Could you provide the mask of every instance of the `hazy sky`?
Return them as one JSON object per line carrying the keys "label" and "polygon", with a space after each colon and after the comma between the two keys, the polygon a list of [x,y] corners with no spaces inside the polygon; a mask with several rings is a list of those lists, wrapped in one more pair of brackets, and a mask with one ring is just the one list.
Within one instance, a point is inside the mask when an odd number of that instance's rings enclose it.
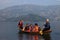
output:
{"label": "hazy sky", "polygon": [[25,4],[29,4],[42,5],[60,5],[60,0],[0,0],[0,9],[5,8],[10,6],[19,5]]}

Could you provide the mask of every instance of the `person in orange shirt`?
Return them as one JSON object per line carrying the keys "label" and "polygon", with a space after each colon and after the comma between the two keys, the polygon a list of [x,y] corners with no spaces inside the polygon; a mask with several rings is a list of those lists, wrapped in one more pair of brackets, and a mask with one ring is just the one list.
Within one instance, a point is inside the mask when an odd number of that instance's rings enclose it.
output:
{"label": "person in orange shirt", "polygon": [[39,32],[39,27],[37,23],[35,23],[35,25],[32,31],[33,32]]}

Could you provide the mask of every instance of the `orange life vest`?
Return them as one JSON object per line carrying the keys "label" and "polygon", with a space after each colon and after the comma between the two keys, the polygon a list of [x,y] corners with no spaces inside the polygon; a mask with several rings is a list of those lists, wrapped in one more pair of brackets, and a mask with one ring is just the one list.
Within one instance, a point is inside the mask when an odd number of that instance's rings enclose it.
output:
{"label": "orange life vest", "polygon": [[37,29],[39,29],[36,25],[33,29],[33,32],[38,32],[39,30]]}

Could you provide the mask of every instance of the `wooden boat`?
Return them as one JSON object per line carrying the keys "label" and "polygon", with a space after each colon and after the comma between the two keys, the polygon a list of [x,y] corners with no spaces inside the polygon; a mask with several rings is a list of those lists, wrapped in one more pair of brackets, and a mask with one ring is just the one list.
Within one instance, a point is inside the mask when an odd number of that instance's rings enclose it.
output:
{"label": "wooden boat", "polygon": [[38,35],[50,34],[52,31],[53,30],[49,30],[42,32],[43,31],[37,32],[28,32],[20,30],[19,29],[19,34],[24,34],[22,33],[27,34]]}

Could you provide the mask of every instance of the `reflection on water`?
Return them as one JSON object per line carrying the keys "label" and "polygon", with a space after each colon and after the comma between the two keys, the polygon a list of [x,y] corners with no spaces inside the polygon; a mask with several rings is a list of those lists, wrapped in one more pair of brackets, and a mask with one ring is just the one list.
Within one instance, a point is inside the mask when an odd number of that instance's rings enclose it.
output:
{"label": "reflection on water", "polygon": [[38,36],[36,34],[34,37],[33,35],[34,40],[38,40]]}
{"label": "reflection on water", "polygon": [[23,34],[18,34],[18,38],[19,40],[23,40]]}
{"label": "reflection on water", "polygon": [[50,34],[46,34],[42,36],[40,35],[36,35],[24,34],[18,34],[18,39],[21,40],[51,40],[51,38]]}
{"label": "reflection on water", "polygon": [[[60,22],[55,22],[51,23],[51,27],[52,31],[51,35],[49,35],[51,34],[42,36],[38,35],[33,35],[21,34],[16,34],[18,33],[17,29],[18,31],[17,27],[17,23],[15,22],[0,22],[0,40],[58,40],[56,39],[60,40],[60,30],[59,32],[60,28]],[[46,38],[46,36],[47,36],[47,37]]]}
{"label": "reflection on water", "polygon": [[51,40],[51,35],[50,34],[47,34],[43,35],[44,40]]}

